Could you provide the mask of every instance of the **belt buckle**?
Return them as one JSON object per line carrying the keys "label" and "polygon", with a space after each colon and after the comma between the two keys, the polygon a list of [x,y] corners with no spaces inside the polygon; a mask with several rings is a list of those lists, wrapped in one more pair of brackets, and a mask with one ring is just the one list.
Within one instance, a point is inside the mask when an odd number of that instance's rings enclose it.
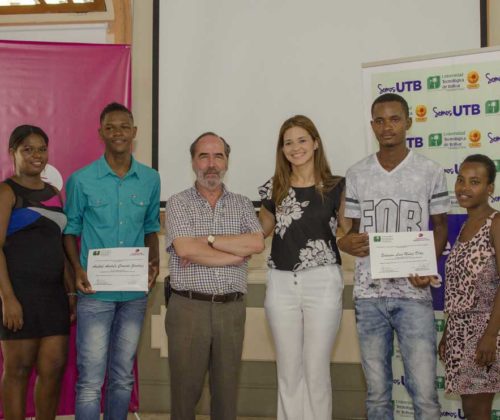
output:
{"label": "belt buckle", "polygon": [[211,303],[215,303],[220,304],[224,303],[223,301],[219,301],[215,300],[216,296],[219,296],[215,294],[212,294]]}

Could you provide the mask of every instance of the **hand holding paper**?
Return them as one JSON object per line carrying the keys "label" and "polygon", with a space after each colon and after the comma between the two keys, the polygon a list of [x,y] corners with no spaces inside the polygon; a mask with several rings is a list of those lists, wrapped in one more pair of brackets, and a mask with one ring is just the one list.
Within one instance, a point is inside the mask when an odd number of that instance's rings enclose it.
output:
{"label": "hand holding paper", "polygon": [[423,277],[428,276],[437,276],[438,272],[436,259],[433,233],[430,231],[413,232],[370,233],[369,237],[371,273],[373,279],[406,277],[413,276],[413,279],[419,284],[413,284],[419,287],[425,287],[431,280]]}
{"label": "hand holding paper", "polygon": [[149,265],[148,260],[149,248],[145,247],[137,248],[116,248],[94,249],[89,250],[87,269],[87,276],[93,291],[148,291],[148,283]]}

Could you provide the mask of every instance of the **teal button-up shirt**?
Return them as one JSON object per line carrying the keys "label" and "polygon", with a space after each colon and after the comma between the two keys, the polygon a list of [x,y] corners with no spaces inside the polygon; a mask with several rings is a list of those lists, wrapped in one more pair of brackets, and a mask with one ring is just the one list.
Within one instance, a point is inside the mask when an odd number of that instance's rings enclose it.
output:
{"label": "teal button-up shirt", "polygon": [[[81,245],[80,260],[82,267],[86,270],[89,249],[120,247],[144,247],[144,235],[159,231],[160,181],[158,172],[138,162],[132,156],[131,167],[123,179],[116,175],[107,162],[104,156],[71,175],[67,182],[66,189],[67,198],[65,206],[65,211],[68,221],[64,233],[81,237]],[[89,297],[107,301],[126,301],[145,296],[145,292],[97,292]]]}

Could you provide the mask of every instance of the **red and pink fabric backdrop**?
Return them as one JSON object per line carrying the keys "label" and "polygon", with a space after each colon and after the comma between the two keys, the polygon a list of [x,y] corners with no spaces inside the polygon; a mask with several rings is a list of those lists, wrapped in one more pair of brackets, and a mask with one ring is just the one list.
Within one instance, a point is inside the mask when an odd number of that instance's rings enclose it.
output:
{"label": "red and pink fabric backdrop", "polygon": [[[55,43],[0,41],[0,161],[0,180],[12,174],[12,164],[8,152],[8,139],[11,132],[17,125],[24,124],[39,125],[49,136],[49,165],[44,176],[61,190],[71,173],[99,157],[104,152],[97,132],[100,112],[109,103],[115,101],[131,106],[131,66],[130,45]],[[74,386],[76,379],[75,329],[73,325],[70,340],[70,355],[62,389],[59,414],[72,414],[74,410]],[[28,398],[27,415],[33,416],[33,375]],[[133,412],[138,409],[138,392],[136,380],[130,408]],[[3,419],[3,411],[0,404],[0,415]],[[3,362],[0,356],[0,370]]]}

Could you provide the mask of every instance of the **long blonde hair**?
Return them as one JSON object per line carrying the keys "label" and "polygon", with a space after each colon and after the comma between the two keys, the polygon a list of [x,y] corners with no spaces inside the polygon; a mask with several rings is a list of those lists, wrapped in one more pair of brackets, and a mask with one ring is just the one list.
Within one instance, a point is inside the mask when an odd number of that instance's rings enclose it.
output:
{"label": "long blonde hair", "polygon": [[290,163],[283,154],[284,135],[287,130],[293,127],[300,127],[307,131],[318,146],[314,152],[314,174],[316,191],[323,197],[325,193],[329,191],[339,182],[341,178],[332,175],[324,150],[319,133],[313,122],[308,117],[301,115],[295,115],[284,122],[280,128],[276,152],[276,163],[273,181],[272,199],[276,205],[279,205],[288,194],[291,184],[291,178],[292,168]]}

